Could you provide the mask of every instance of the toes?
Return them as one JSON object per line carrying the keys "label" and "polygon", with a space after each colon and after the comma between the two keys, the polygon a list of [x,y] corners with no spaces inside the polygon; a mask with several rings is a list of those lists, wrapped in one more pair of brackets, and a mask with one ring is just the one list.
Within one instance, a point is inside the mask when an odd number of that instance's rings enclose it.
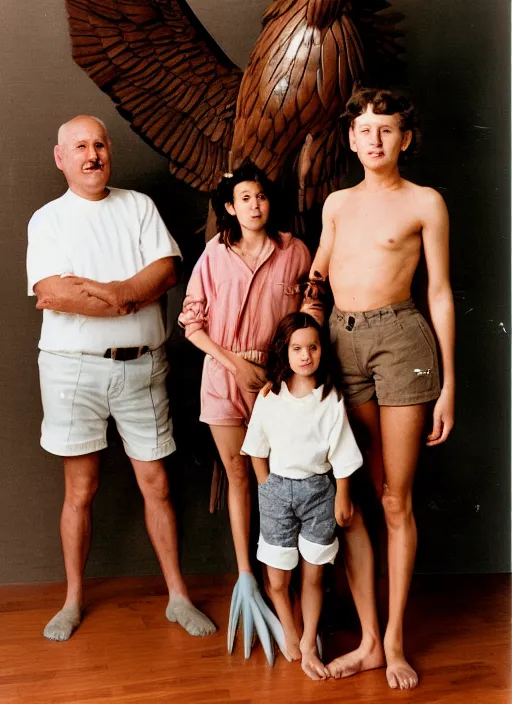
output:
{"label": "toes", "polygon": [[329,673],[326,668],[322,666],[323,667],[316,667],[316,669],[318,673],[322,679],[326,679],[329,678]]}
{"label": "toes", "polygon": [[394,673],[388,671],[386,674],[387,679],[389,687],[393,689],[395,689],[399,688],[399,684],[396,677]]}
{"label": "toes", "polygon": [[302,667],[303,670],[308,677],[313,680],[320,680],[321,678],[315,670],[308,664],[303,664]]}
{"label": "toes", "polygon": [[343,667],[338,665],[336,661],[332,661],[326,668],[329,673],[329,676],[334,679],[339,679],[342,677],[343,673]]}

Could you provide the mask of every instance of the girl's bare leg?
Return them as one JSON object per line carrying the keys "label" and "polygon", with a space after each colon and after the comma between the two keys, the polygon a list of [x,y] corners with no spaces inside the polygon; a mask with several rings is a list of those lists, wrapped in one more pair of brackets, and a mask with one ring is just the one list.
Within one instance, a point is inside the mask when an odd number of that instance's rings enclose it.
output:
{"label": "girl's bare leg", "polygon": [[245,427],[240,426],[210,426],[213,438],[227,474],[228,480],[228,507],[235,552],[239,572],[252,572],[249,557],[250,509],[249,457],[239,455],[246,433]]}
{"label": "girl's bare leg", "polygon": [[301,660],[301,652],[299,648],[299,643],[300,639],[297,630],[289,590],[291,575],[291,571],[270,567],[267,567],[268,583],[268,593],[271,599],[279,619],[283,628],[287,651],[292,660]]}
{"label": "girl's bare leg", "polygon": [[330,677],[329,670],[323,665],[318,656],[316,641],[319,621],[322,607],[323,595],[323,565],[313,565],[301,559],[302,575],[301,602],[304,625],[304,631],[300,643],[300,650],[302,654],[302,668],[308,677],[314,680],[321,680]]}

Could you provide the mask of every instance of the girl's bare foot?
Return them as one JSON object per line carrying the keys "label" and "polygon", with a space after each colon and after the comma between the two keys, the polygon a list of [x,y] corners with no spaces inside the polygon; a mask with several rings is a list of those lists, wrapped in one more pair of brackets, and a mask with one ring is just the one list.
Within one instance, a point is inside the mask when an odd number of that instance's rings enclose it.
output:
{"label": "girl's bare foot", "polygon": [[307,646],[301,642],[300,645],[300,649],[302,656],[301,666],[306,675],[313,680],[323,680],[329,678],[330,675],[328,670],[319,659],[317,652],[316,645],[311,646],[307,645]]}
{"label": "girl's bare foot", "polygon": [[301,651],[299,646],[300,642],[297,633],[289,634],[285,631],[285,644],[287,652],[290,657],[292,661],[300,660],[302,656]]}

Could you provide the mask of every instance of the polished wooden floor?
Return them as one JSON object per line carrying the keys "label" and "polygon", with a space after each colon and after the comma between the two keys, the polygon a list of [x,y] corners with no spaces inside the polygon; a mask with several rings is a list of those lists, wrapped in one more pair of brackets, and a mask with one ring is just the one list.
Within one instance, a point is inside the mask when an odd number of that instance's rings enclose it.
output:
{"label": "polished wooden floor", "polygon": [[[437,704],[512,704],[510,675],[511,661],[511,577],[499,576],[415,577],[408,612],[407,637],[408,651],[421,676],[420,687],[412,692],[392,692],[386,687],[383,669],[340,681],[310,682],[302,673],[299,664],[289,664],[279,656],[273,669],[267,666],[260,645],[256,644],[251,659],[245,662],[239,646],[231,657],[225,652],[226,628],[232,577],[189,578],[192,597],[221,627],[217,634],[206,639],[194,639],[164,619],[166,600],[163,582],[159,577],[88,581],[86,620],[67,643],[48,642],[40,635],[45,624],[62,603],[63,585],[1,586],[0,592],[0,704],[179,703],[286,704],[321,704],[351,702],[370,704],[408,701]],[[326,642],[327,656],[344,651],[357,641],[356,623],[349,614],[344,627]],[[344,610],[334,615],[344,621]]]}

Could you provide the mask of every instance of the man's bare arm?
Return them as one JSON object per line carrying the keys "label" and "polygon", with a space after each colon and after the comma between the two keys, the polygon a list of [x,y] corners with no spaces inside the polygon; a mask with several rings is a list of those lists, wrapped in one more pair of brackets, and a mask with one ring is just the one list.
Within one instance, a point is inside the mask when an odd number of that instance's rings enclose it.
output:
{"label": "man's bare arm", "polygon": [[137,310],[157,300],[169,289],[176,285],[178,281],[177,265],[174,257],[165,257],[149,264],[131,278],[121,281],[114,281],[107,283],[100,283],[86,278],[83,285],[86,291],[95,297],[100,298],[114,307],[123,308],[128,305],[131,310]]}
{"label": "man's bare arm", "polygon": [[432,321],[437,337],[441,354],[443,373],[443,388],[434,413],[434,428],[428,439],[428,445],[435,445],[445,441],[453,426],[454,420],[455,374],[454,358],[455,336],[455,318],[453,298],[449,275],[449,222],[447,210],[443,199],[436,191],[428,189],[425,199],[425,215],[423,219],[422,236],[428,275],[428,302]]}
{"label": "man's bare arm", "polygon": [[300,311],[311,315],[322,325],[324,320],[324,300],[326,296],[326,291],[330,260],[335,238],[335,222],[334,218],[335,202],[334,194],[331,194],[325,201],[322,213],[322,231],[319,245],[312,264],[307,285],[305,289]]}
{"label": "man's bare arm", "polygon": [[57,275],[40,280],[33,288],[37,298],[36,309],[41,310],[47,309],[59,312],[97,317],[119,317],[125,315],[129,312],[129,307],[116,307],[105,301],[92,295],[85,290],[83,279],[73,276],[62,278]]}

